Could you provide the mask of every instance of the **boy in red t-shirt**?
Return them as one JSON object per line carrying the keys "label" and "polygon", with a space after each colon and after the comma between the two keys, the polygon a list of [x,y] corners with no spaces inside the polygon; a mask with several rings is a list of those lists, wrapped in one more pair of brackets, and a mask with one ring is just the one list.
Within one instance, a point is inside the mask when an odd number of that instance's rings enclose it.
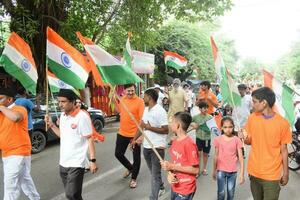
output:
{"label": "boy in red t-shirt", "polygon": [[192,200],[196,190],[196,176],[199,172],[199,158],[197,146],[189,136],[187,136],[187,130],[192,120],[192,118],[189,113],[183,112],[178,112],[174,115],[171,126],[171,130],[177,135],[177,139],[173,140],[172,144],[170,148],[170,152],[171,162],[167,161],[162,161],[161,164],[163,169],[169,171],[168,176],[168,181],[171,185],[171,200],[185,199],[188,200]]}

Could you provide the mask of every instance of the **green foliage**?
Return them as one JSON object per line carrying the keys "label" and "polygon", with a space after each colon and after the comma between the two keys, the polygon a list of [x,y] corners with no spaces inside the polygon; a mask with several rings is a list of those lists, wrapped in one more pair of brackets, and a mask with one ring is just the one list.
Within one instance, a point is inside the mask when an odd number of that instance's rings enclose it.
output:
{"label": "green foliage", "polygon": [[255,79],[256,81],[258,80],[262,81],[262,70],[267,66],[260,61],[255,58],[247,58],[243,60],[242,61],[242,67],[240,70],[240,78],[244,83],[249,82],[253,82]]}
{"label": "green foliage", "polygon": [[144,50],[154,47],[159,37],[157,30],[162,26],[163,22],[171,16],[177,19],[182,19],[190,21],[209,20],[216,16],[221,15],[232,6],[231,0],[163,0],[145,0],[141,1],[133,0],[62,0],[29,0],[25,1],[21,0],[1,0],[0,4],[11,17],[10,29],[16,32],[30,44],[38,69],[40,88],[44,88],[42,83],[45,79],[45,57],[46,41],[45,32],[47,26],[51,27],[70,43],[80,48],[79,42],[75,35],[75,31],[80,31],[83,35],[88,37],[97,43],[102,45],[110,52],[114,54],[122,54],[127,36],[127,32],[132,32],[133,36],[132,43],[133,49]]}
{"label": "green foliage", "polygon": [[291,48],[290,52],[283,56],[282,57],[276,64],[276,73],[280,76],[282,80],[290,80],[292,76],[292,78],[295,84],[300,84],[300,42],[296,42]]}
{"label": "green foliage", "polygon": [[[159,66],[159,71],[166,71],[163,58],[163,51],[166,50],[178,53],[188,59],[188,64],[184,70],[190,72],[188,75],[192,74],[193,69],[198,72],[198,79],[203,80],[209,80],[215,83],[216,79],[215,70],[212,53],[210,42],[210,36],[219,28],[217,24],[207,23],[194,24],[186,22],[174,20],[162,27],[159,31],[159,36],[157,45],[152,51],[155,55],[156,59],[155,63]],[[237,54],[234,48],[232,41],[223,37],[216,41],[218,46],[219,46],[225,61],[224,60],[225,64],[229,63],[230,66],[235,66],[237,58]],[[169,74],[173,77],[177,77],[181,79],[181,80],[185,80],[187,74],[183,71],[179,74]]]}

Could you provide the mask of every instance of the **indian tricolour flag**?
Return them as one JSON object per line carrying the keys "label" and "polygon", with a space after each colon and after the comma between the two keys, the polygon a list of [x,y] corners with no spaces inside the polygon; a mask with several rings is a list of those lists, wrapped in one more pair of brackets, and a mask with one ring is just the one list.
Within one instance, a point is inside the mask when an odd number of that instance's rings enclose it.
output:
{"label": "indian tricolour flag", "polygon": [[125,64],[120,61],[100,47],[87,38],[83,37],[78,31],[77,35],[80,41],[82,42],[87,53],[91,59],[90,62],[93,62],[97,68],[99,72],[104,83],[115,85],[122,85],[132,83],[143,82],[141,78],[134,73],[131,68],[130,68]]}
{"label": "indian tricolour flag", "polygon": [[218,136],[222,134],[221,133],[219,129],[215,120],[215,118],[213,118],[209,120],[204,123],[199,125],[199,127],[202,131],[207,132],[213,133]]}
{"label": "indian tricolour flag", "polygon": [[86,58],[82,54],[69,44],[54,31],[51,28],[47,27],[47,63],[52,72],[61,80],[77,89],[81,89],[85,88],[85,84],[88,78],[90,70]]}
{"label": "indian tricolour flag", "polygon": [[47,76],[48,74],[48,82],[52,93],[56,93],[59,92],[60,89],[70,89],[76,91],[73,87],[67,84],[59,79],[52,73],[48,71]]}
{"label": "indian tricolour flag", "polygon": [[264,70],[263,72],[264,76],[264,85],[267,87],[271,88],[274,92],[276,96],[276,101],[274,107],[275,111],[284,117],[289,121],[290,125],[294,125],[294,119],[295,121],[294,114],[294,110],[293,99],[294,91],[289,87],[277,79],[270,73]]}
{"label": "indian tricolour flag", "polygon": [[6,44],[1,57],[0,61],[4,67],[5,71],[18,80],[23,86],[27,90],[33,94],[36,94],[36,86],[38,77],[35,63],[29,46],[23,39],[14,32],[12,32]]}
{"label": "indian tricolour flag", "polygon": [[232,75],[225,66],[222,58],[220,54],[213,38],[212,36],[211,38],[211,43],[214,61],[215,66],[215,70],[217,74],[219,80],[221,91],[222,97],[225,103],[227,103],[231,105],[232,106],[237,106],[241,104],[241,97],[238,91],[238,89]]}
{"label": "indian tricolour flag", "polygon": [[164,51],[164,58],[165,64],[167,67],[171,67],[176,69],[179,73],[179,70],[186,66],[187,66],[187,59],[184,57],[174,52],[166,51]]}
{"label": "indian tricolour flag", "polygon": [[124,54],[123,59],[125,63],[126,63],[128,67],[132,68],[133,66],[132,67],[133,63],[133,56],[130,43],[130,35],[129,35],[126,42]]}

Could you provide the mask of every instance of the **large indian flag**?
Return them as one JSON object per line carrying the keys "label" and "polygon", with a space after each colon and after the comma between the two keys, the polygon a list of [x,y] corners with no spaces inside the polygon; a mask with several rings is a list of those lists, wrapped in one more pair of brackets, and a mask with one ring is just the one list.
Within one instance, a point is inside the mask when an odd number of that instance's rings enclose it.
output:
{"label": "large indian flag", "polygon": [[238,91],[238,89],[232,75],[225,66],[225,65],[216,45],[214,40],[212,36],[211,38],[211,42],[213,57],[214,58],[215,70],[217,74],[219,80],[221,91],[222,97],[225,103],[227,103],[234,107],[235,106],[241,105],[241,97]]}
{"label": "large indian flag", "polygon": [[77,89],[81,89],[85,88],[85,85],[89,75],[90,70],[86,59],[83,55],[68,43],[54,31],[48,27],[47,30],[47,63],[52,72],[61,80]]}
{"label": "large indian flag", "polygon": [[36,94],[36,86],[38,77],[35,63],[29,46],[25,41],[14,32],[12,32],[6,44],[1,57],[0,61],[4,68],[6,72],[18,80],[23,86],[27,90],[33,94]]}
{"label": "large indian flag", "polygon": [[294,114],[294,110],[293,99],[294,91],[289,87],[277,79],[270,73],[264,70],[263,72],[264,76],[264,85],[267,87],[271,88],[274,92],[276,96],[276,100],[274,108],[276,112],[280,114],[288,120],[291,126],[293,126],[295,121]]}
{"label": "large indian flag", "polygon": [[141,78],[134,73],[131,68],[130,68],[125,64],[124,64],[118,60],[113,56],[97,45],[95,45],[92,41],[87,38],[83,37],[80,33],[76,33],[79,38],[81,42],[83,42],[84,47],[87,53],[91,59],[90,62],[93,62],[97,68],[99,72],[104,83],[115,85],[122,85],[132,83],[143,82]]}
{"label": "large indian flag", "polygon": [[164,58],[165,64],[167,67],[171,67],[176,69],[179,73],[179,70],[186,66],[187,64],[187,59],[184,57],[174,52],[166,51],[164,51]]}

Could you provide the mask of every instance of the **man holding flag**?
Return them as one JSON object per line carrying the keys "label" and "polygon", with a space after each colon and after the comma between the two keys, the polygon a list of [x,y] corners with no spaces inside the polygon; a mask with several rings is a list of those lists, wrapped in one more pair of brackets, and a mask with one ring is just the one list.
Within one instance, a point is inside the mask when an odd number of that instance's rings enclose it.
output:
{"label": "man holding flag", "polygon": [[[119,161],[127,170],[124,174],[122,178],[126,178],[131,175],[131,180],[129,184],[129,188],[137,188],[137,182],[136,180],[139,173],[141,161],[141,149],[140,144],[135,145],[136,141],[135,140],[135,136],[138,135],[138,127],[130,117],[134,117],[139,124],[142,118],[145,106],[144,105],[144,101],[139,97],[135,93],[135,84],[128,84],[124,86],[125,92],[125,96],[122,98],[120,104],[116,103],[117,107],[120,114],[120,126],[119,131],[117,135],[115,150],[115,156]],[[133,163],[131,164],[129,160],[124,155],[129,144],[132,144],[133,156]]]}
{"label": "man holding flag", "polygon": [[72,89],[61,89],[58,94],[58,100],[59,106],[63,111],[59,120],[59,127],[54,123],[52,121],[50,116],[46,115],[45,117],[45,121],[57,136],[60,137],[60,159],[59,163],[60,167],[60,174],[65,190],[65,195],[68,200],[82,200],[82,187],[85,168],[87,161],[87,153],[89,149],[90,172],[95,173],[97,170],[94,141],[92,137],[93,130],[92,129],[92,124],[89,114],[76,107],[76,99],[78,98]]}

